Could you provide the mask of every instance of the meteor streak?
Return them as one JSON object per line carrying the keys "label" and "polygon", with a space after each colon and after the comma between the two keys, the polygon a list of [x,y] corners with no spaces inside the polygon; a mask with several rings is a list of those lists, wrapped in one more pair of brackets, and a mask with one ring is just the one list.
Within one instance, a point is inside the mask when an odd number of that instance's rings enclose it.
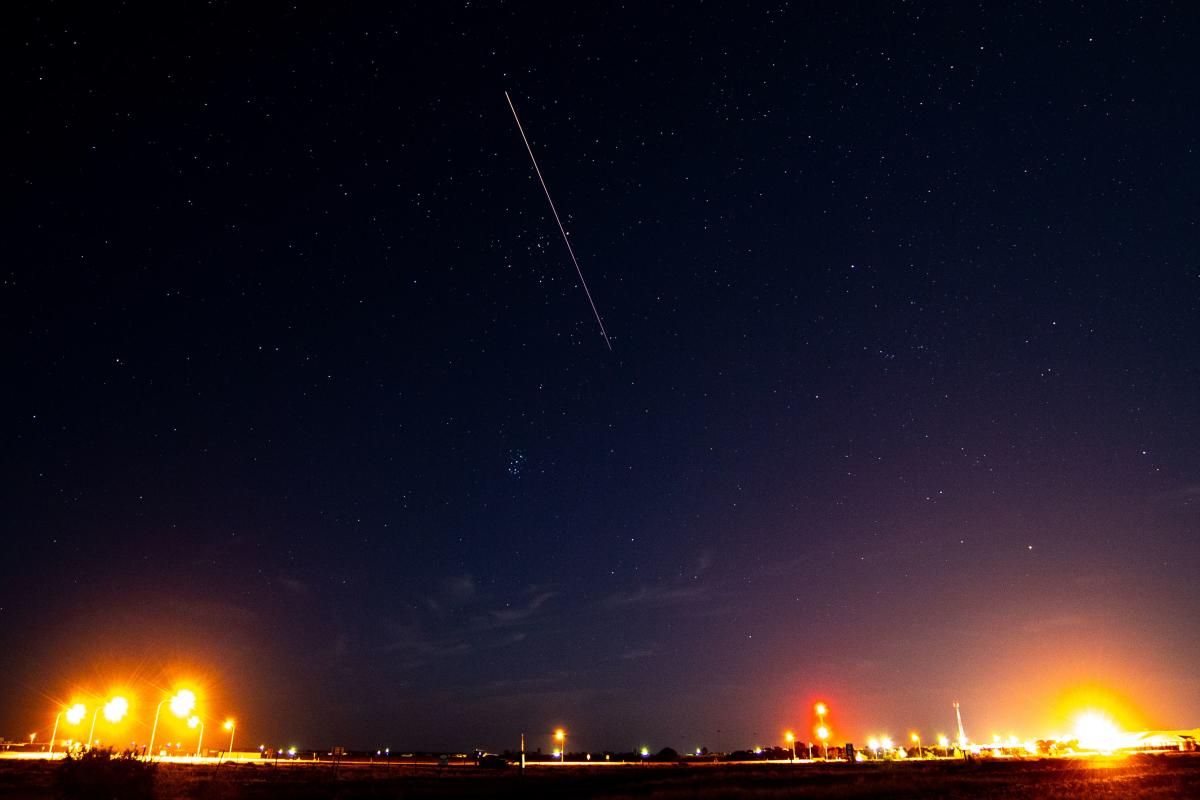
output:
{"label": "meteor streak", "polygon": [[543,177],[509,94],[505,90],[505,97],[509,105],[520,133],[530,156],[533,166],[546,196],[552,212],[577,273],[580,282],[599,326],[601,334],[610,352],[612,351],[611,343],[575,255],[572,247]]}

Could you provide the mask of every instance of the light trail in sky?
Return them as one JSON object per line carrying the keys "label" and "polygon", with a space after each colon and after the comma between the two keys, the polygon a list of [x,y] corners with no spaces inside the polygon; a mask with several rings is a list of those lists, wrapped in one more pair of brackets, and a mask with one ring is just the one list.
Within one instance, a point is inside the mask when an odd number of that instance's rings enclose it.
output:
{"label": "light trail in sky", "polygon": [[509,105],[518,129],[521,135],[540,183],[546,196],[552,212],[577,273],[580,282],[599,326],[601,334],[611,353],[612,346],[601,318],[585,280],[577,259],[563,225],[554,204],[514,105],[507,91],[505,91],[505,97]]}

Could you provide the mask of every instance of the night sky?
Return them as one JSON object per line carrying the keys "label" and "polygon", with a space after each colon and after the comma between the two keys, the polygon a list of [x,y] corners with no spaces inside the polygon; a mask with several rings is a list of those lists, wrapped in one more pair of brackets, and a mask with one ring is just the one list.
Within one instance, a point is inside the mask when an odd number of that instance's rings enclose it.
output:
{"label": "night sky", "polygon": [[[1085,694],[1137,729],[1200,725],[1200,539],[1200,115],[1195,84],[1200,18],[1190,4],[686,4],[575,5],[472,3],[368,8],[250,4],[25,4],[5,24],[6,252],[0,274],[4,401],[0,615],[0,735],[47,738],[57,703],[123,686],[134,696],[132,727],[96,735],[146,740],[155,703],[181,681],[196,681],[209,724],[236,715],[245,744],[436,749],[550,747],[549,731],[566,726],[572,750],[780,744],[785,727],[811,739],[813,701],[829,702],[834,741],[952,731],[955,699],[972,738],[1051,733]],[[606,348],[505,100],[510,92],[613,344]]]}

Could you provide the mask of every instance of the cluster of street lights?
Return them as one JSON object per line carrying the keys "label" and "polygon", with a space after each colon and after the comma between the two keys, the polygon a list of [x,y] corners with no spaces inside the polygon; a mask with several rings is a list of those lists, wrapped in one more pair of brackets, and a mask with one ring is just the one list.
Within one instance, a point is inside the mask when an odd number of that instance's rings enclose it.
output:
{"label": "cluster of street lights", "polygon": [[[821,743],[823,751],[823,757],[828,761],[828,740],[830,736],[830,731],[825,722],[825,717],[828,713],[828,708],[825,703],[819,702],[813,707],[818,721],[814,731],[817,738]],[[792,730],[787,730],[784,734],[784,738],[790,750],[792,762],[796,760],[796,737]],[[812,761],[812,743],[808,741],[808,759]]]}
{"label": "cluster of street lights", "polygon": [[[196,696],[191,690],[183,689],[164,699],[157,705],[146,755],[153,757],[159,719],[163,705],[168,705],[171,713],[185,721],[190,729],[199,729],[195,755],[201,756],[204,733],[204,723],[201,717],[194,713],[196,706]],[[96,724],[101,713],[108,724],[117,725],[130,713],[130,701],[125,697],[117,693],[94,709],[88,736],[84,744],[89,749],[100,743],[95,738]],[[53,755],[60,724],[65,716],[67,725],[78,726],[86,717],[87,708],[83,702],[76,702],[61,709],[56,715],[47,751],[48,756]],[[236,725],[234,719],[227,719],[222,727],[230,733],[228,752],[232,752]]]}

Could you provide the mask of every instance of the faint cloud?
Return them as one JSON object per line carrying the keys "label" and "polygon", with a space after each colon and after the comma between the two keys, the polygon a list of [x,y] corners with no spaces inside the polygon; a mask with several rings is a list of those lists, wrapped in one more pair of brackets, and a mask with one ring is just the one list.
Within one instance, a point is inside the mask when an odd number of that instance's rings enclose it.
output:
{"label": "faint cloud", "polygon": [[278,583],[287,591],[292,594],[298,596],[308,595],[309,587],[307,583],[298,579],[280,575],[277,579]]}
{"label": "faint cloud", "polygon": [[697,602],[705,599],[712,594],[712,586],[702,580],[713,564],[713,557],[708,551],[700,554],[688,568],[683,569],[676,578],[654,585],[642,585],[630,590],[613,593],[601,601],[601,605],[606,608],[616,608],[632,606],[650,606]]}
{"label": "faint cloud", "polygon": [[1200,484],[1192,484],[1152,495],[1151,500],[1157,503],[1171,503],[1188,507],[1200,506]]}
{"label": "faint cloud", "polygon": [[611,594],[601,602],[606,608],[615,608],[646,605],[667,605],[703,601],[710,593],[709,587],[701,585],[685,585],[680,582],[672,582],[664,585],[654,586],[642,586],[630,591]]}
{"label": "faint cloud", "polygon": [[1068,613],[1049,617],[1026,620],[1021,627],[1022,631],[1029,634],[1036,634],[1086,625],[1089,621],[1086,616]]}
{"label": "faint cloud", "polygon": [[658,647],[641,648],[629,650],[623,653],[619,656],[620,660],[627,661],[639,660],[656,656],[660,651]]}
{"label": "faint cloud", "polygon": [[166,606],[174,613],[210,621],[218,621],[234,623],[249,623],[258,621],[259,615],[254,610],[230,603],[218,601],[192,600],[185,600],[176,599],[167,601]]}
{"label": "faint cloud", "polygon": [[442,588],[442,596],[448,604],[455,606],[467,605],[475,596],[478,589],[472,575],[466,574],[458,576],[454,576],[443,581]]}
{"label": "faint cloud", "polygon": [[549,600],[554,597],[556,593],[547,591],[538,594],[531,598],[526,605],[515,607],[507,606],[501,609],[495,609],[489,612],[495,622],[501,624],[512,624],[524,621],[531,617]]}

